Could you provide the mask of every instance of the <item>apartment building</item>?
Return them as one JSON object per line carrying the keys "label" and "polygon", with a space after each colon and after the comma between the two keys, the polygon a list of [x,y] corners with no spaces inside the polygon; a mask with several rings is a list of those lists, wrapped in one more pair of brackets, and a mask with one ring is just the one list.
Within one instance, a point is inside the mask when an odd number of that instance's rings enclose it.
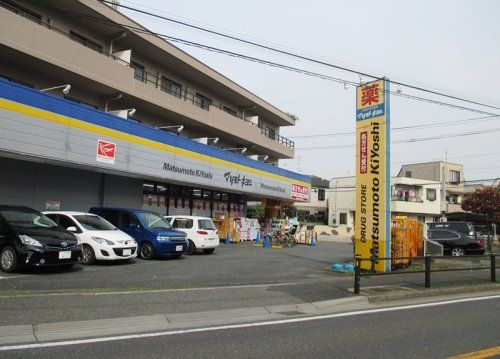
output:
{"label": "apartment building", "polygon": [[461,202],[465,192],[464,172],[463,165],[441,161],[424,163],[408,164],[403,165],[398,173],[398,177],[403,177],[436,181],[442,184],[441,214],[446,216],[453,214],[458,214],[464,212],[461,208]]}
{"label": "apartment building", "polygon": [[[407,218],[424,222],[432,222],[438,219],[440,215],[441,203],[440,198],[440,183],[436,181],[423,180],[411,178],[399,177],[391,177],[391,219],[401,215]],[[336,226],[353,227],[355,219],[356,210],[355,205],[355,186],[356,180],[355,176],[348,177],[334,178],[330,181],[330,189],[327,196],[328,197],[329,225]]]}
{"label": "apartment building", "polygon": [[85,210],[94,205],[123,206],[154,209],[162,213],[178,213],[217,216],[229,214],[245,214],[247,200],[272,199],[290,201],[298,197],[308,202],[310,194],[310,178],[277,167],[278,160],[294,158],[294,143],[280,135],[280,127],[295,125],[290,116],[158,36],[118,11],[97,0],[0,0],[0,156],[0,192],[3,202],[23,204],[42,209]]}

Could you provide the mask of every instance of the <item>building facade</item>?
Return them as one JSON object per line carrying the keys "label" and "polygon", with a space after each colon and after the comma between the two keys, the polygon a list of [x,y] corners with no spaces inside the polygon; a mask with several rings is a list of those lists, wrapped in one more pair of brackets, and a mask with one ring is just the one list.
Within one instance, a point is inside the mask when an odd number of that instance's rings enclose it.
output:
{"label": "building facade", "polygon": [[[391,218],[402,216],[423,222],[432,222],[437,220],[440,216],[441,203],[440,198],[440,182],[424,180],[411,178],[397,177],[391,177]],[[329,226],[353,227],[355,219],[355,176],[351,177],[333,178],[330,182],[330,189],[327,194],[329,206]]]}
{"label": "building facade", "polygon": [[441,216],[454,215],[464,212],[461,208],[461,202],[464,195],[465,183],[463,165],[446,162],[442,161],[434,162],[410,164],[403,165],[398,173],[398,177],[414,178],[440,182],[441,184],[442,195],[441,202]]}
{"label": "building facade", "polygon": [[279,134],[281,126],[293,126],[294,120],[281,111],[102,2],[90,0],[50,1],[32,1],[0,0],[0,152],[0,194],[4,203],[23,204],[39,209],[87,210],[92,206],[117,206],[152,209],[165,214],[192,214],[216,217],[229,214],[244,215],[248,200],[274,199],[290,202],[297,198],[308,202],[310,195],[310,178],[277,167],[278,159],[294,157],[294,143]]}
{"label": "building facade", "polygon": [[326,224],[328,220],[328,201],[326,197],[326,193],[329,189],[329,181],[316,176],[311,176],[311,193],[310,202],[295,202],[294,205],[297,211],[303,212],[308,215],[315,217],[317,222],[324,223]]}

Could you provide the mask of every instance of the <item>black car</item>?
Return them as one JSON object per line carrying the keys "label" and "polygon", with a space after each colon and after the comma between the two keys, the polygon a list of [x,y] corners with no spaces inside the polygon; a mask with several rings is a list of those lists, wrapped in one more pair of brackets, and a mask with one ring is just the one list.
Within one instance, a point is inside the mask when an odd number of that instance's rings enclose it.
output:
{"label": "black car", "polygon": [[466,254],[484,254],[485,251],[483,242],[473,236],[469,236],[463,233],[457,231],[446,229],[428,229],[428,239],[443,245],[443,251],[454,256],[462,256]]}
{"label": "black car", "polygon": [[457,221],[452,222],[436,222],[428,223],[428,229],[445,229],[454,231],[459,232],[468,236],[477,237],[476,230],[471,222]]}
{"label": "black car", "polygon": [[5,272],[13,272],[21,266],[26,265],[36,266],[57,265],[63,265],[69,267],[81,260],[82,251],[77,239],[72,233],[59,226],[45,215],[33,209],[22,206],[14,206],[0,205],[0,269]]}

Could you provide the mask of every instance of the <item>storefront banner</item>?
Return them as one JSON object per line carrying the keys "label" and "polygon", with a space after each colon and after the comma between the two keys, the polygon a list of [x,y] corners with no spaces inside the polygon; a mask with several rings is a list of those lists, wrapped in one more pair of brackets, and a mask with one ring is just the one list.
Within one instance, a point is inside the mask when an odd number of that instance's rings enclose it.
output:
{"label": "storefront banner", "polygon": [[[286,170],[211,146],[206,145],[96,110],[0,79],[0,130],[4,135],[5,140],[0,142],[0,151],[21,154],[37,159],[42,158],[55,164],[69,164],[73,167],[107,172],[123,176],[142,177],[147,179],[179,184],[285,200],[296,198],[301,201],[310,201],[310,177]],[[29,138],[29,145],[24,144]]]}
{"label": "storefront banner", "polygon": [[[391,257],[390,244],[391,239],[390,232],[390,166],[389,103],[389,82],[384,79],[357,86],[356,129],[356,207],[355,230],[355,255],[360,258],[382,258]],[[375,261],[375,270],[383,272],[390,270],[390,261],[386,260]],[[371,269],[371,261],[362,261],[362,269]]]}

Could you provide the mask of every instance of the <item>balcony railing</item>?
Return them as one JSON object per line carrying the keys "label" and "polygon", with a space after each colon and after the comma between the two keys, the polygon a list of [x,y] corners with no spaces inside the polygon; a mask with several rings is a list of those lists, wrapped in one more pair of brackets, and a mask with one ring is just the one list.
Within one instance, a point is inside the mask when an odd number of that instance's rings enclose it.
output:
{"label": "balcony railing", "polygon": [[413,198],[402,196],[391,196],[391,200],[394,201],[412,202],[415,203],[422,203],[424,202],[422,198],[413,197]]}
{"label": "balcony railing", "polygon": [[[195,93],[190,92],[184,89],[180,91],[171,91],[161,85],[161,76],[153,74],[142,69],[142,76],[137,76],[136,68],[133,64],[125,61],[105,51],[101,48],[89,43],[83,41],[70,34],[24,12],[1,0],[0,1],[0,6],[17,14],[35,22],[40,25],[56,32],[102,55],[109,57],[125,66],[134,69],[134,78],[139,81],[150,84],[156,88],[172,96],[174,96],[206,111],[210,111],[210,107],[216,106],[209,102],[200,100]],[[278,143],[290,148],[294,148],[294,142],[282,136],[269,134],[270,130],[260,125],[232,113],[226,112],[230,115],[251,125],[261,128],[261,134],[266,137]]]}

